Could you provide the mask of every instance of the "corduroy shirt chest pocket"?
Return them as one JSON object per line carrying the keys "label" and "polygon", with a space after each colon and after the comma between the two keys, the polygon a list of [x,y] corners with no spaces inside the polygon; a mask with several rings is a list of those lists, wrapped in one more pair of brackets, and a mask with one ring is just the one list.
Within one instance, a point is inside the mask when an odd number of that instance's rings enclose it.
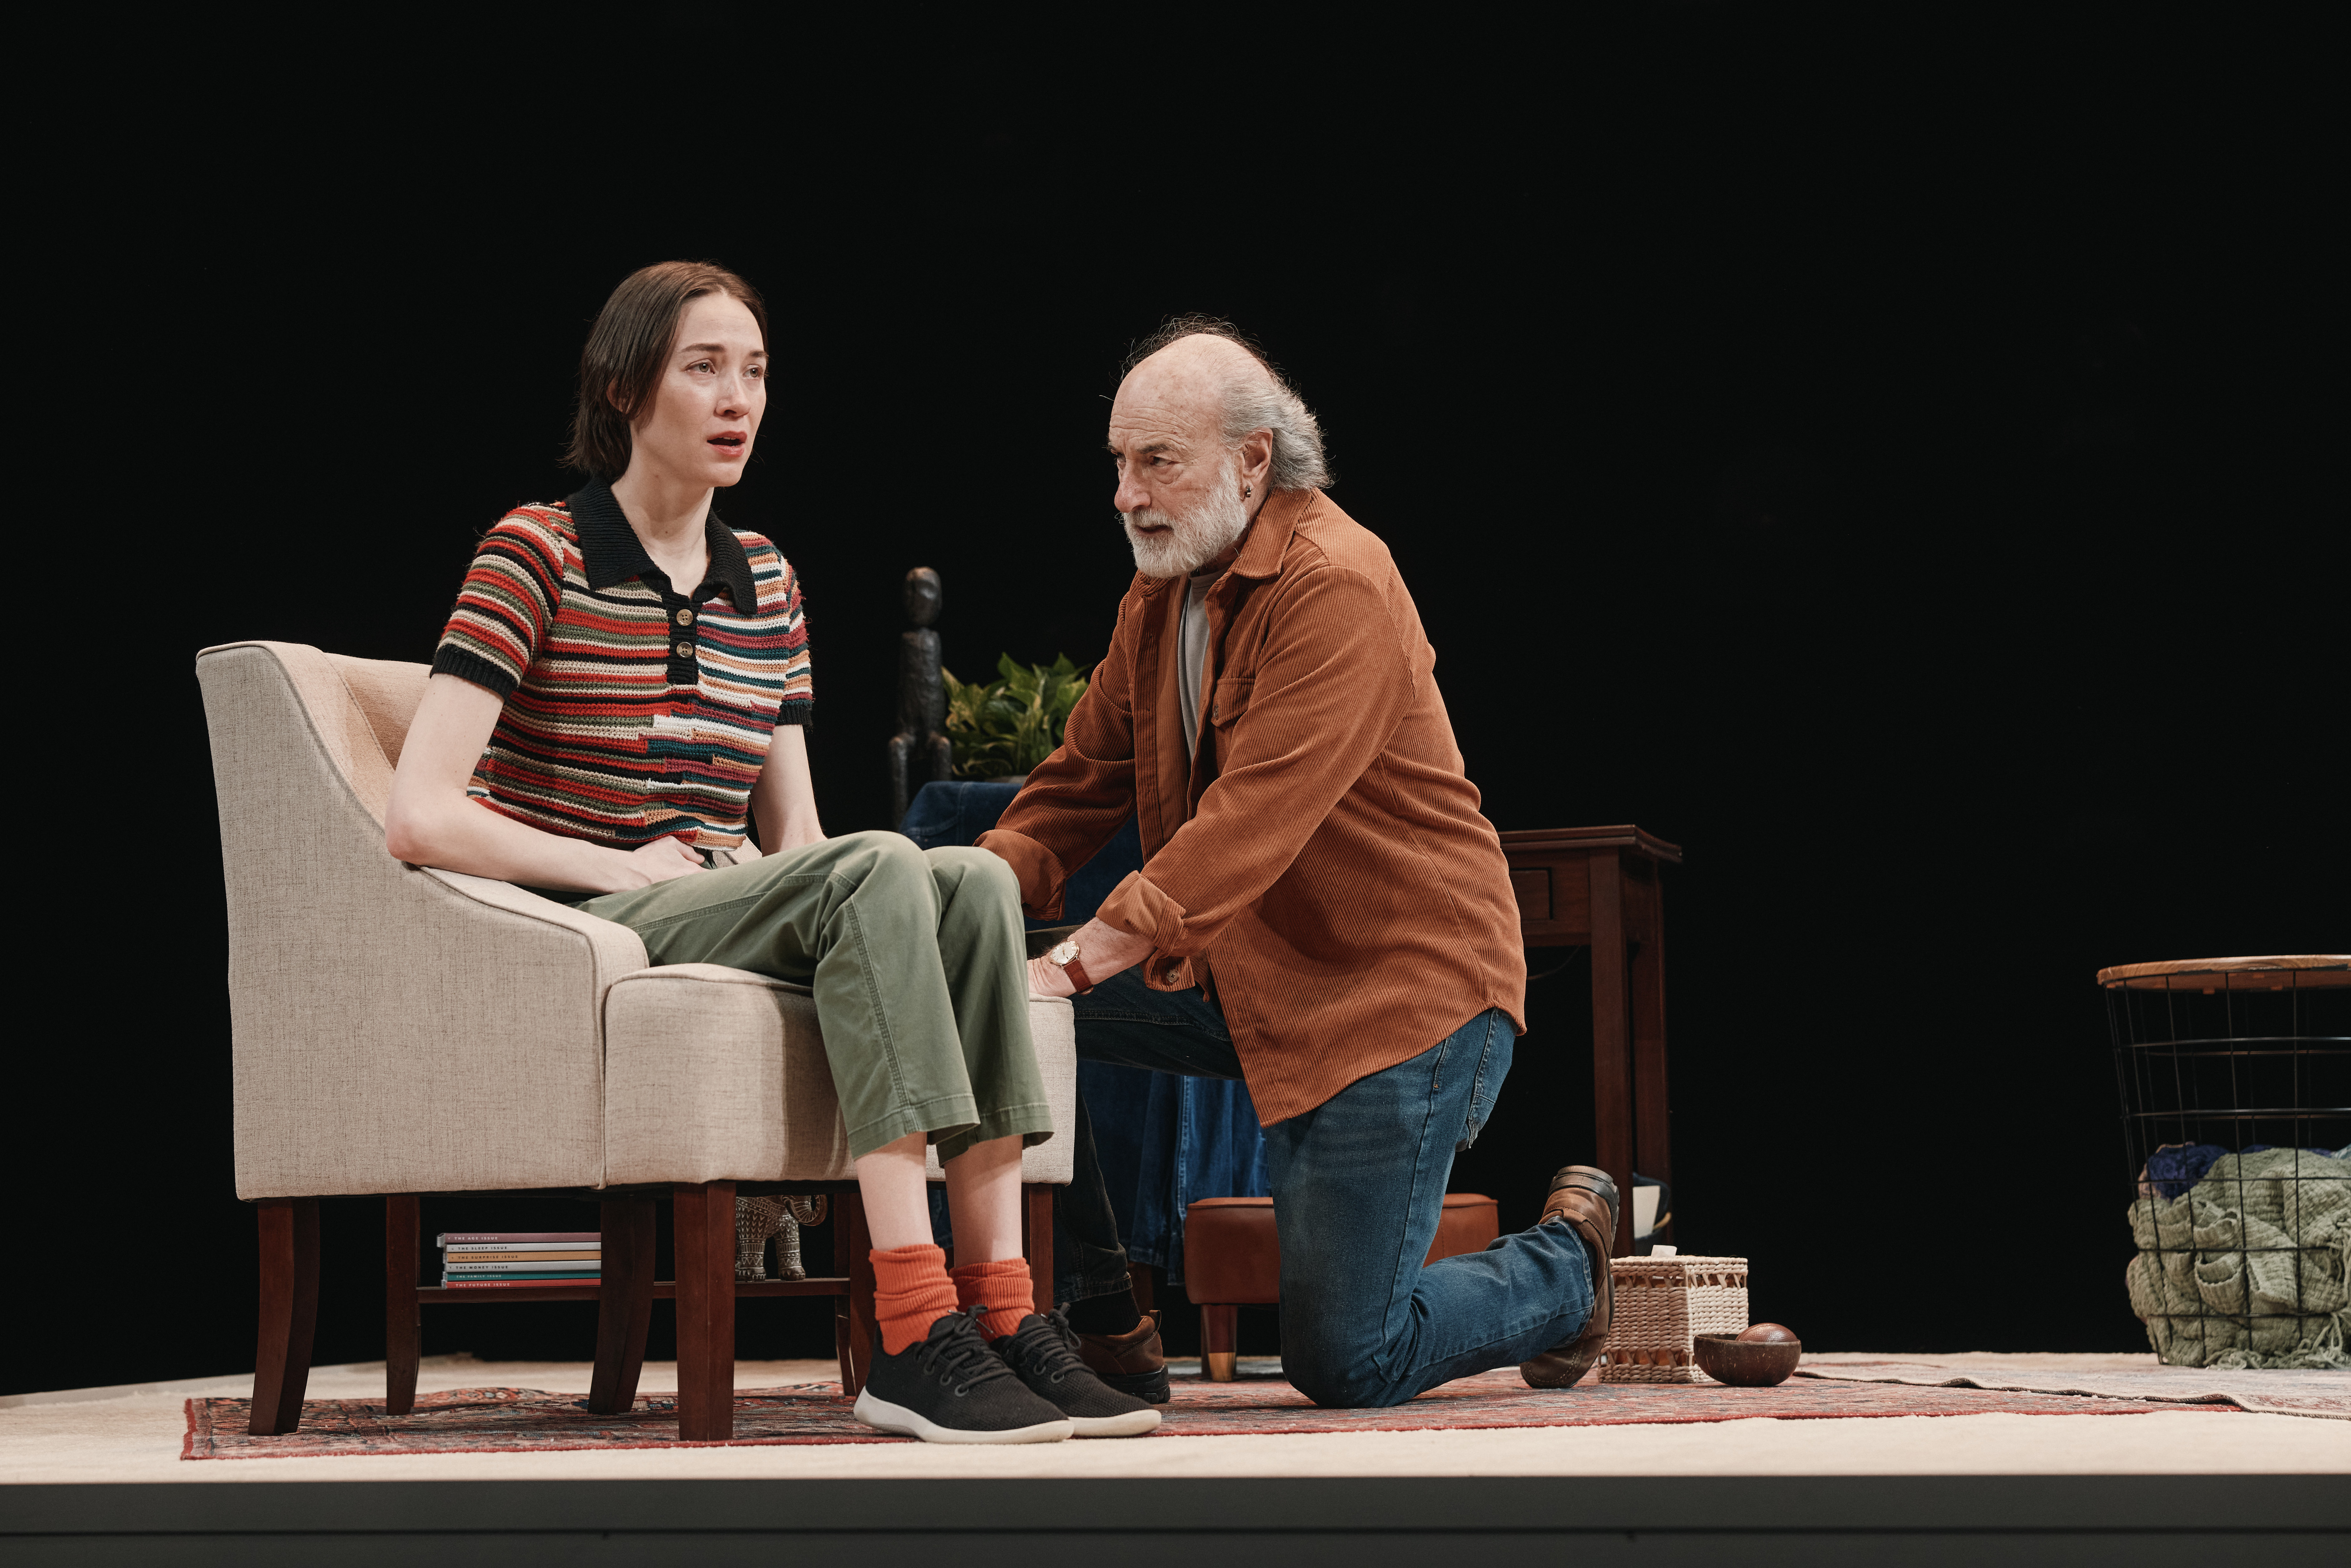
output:
{"label": "corduroy shirt chest pocket", "polygon": [[1220,730],[1227,730],[1247,711],[1254,684],[1254,676],[1240,675],[1221,678],[1216,684],[1212,699],[1210,723]]}
{"label": "corduroy shirt chest pocket", "polygon": [[1212,689],[1208,702],[1200,756],[1200,776],[1191,792],[1195,805],[1206,784],[1219,774],[1230,757],[1237,726],[1249,708],[1254,683],[1253,675],[1218,677]]}

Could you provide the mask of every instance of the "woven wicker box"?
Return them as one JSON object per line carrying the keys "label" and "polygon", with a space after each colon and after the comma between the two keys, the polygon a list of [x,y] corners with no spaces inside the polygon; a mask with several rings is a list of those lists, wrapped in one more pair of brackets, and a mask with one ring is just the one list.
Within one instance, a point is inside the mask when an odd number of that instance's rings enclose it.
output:
{"label": "woven wicker box", "polygon": [[1613,1259],[1614,1317],[1598,1373],[1603,1383],[1687,1384],[1713,1382],[1694,1364],[1693,1339],[1698,1333],[1740,1331],[1748,1326],[1748,1260],[1729,1257],[1674,1256]]}

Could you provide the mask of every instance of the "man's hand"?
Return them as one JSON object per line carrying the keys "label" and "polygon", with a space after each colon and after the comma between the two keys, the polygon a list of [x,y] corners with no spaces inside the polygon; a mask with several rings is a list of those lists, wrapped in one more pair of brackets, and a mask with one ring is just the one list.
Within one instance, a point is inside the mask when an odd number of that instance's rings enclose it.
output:
{"label": "man's hand", "polygon": [[[1094,920],[1087,922],[1072,937],[1081,950],[1077,962],[1091,983],[1098,984],[1145,959],[1153,949],[1151,940]],[[1029,960],[1029,985],[1033,994],[1048,997],[1068,997],[1076,990],[1064,969],[1039,957]]]}
{"label": "man's hand", "polygon": [[1074,993],[1062,969],[1050,965],[1042,956],[1028,959],[1028,988],[1030,995],[1050,998],[1066,997]]}
{"label": "man's hand", "polygon": [[632,867],[643,874],[646,885],[701,872],[705,869],[697,854],[679,836],[672,835],[640,846],[629,853]]}

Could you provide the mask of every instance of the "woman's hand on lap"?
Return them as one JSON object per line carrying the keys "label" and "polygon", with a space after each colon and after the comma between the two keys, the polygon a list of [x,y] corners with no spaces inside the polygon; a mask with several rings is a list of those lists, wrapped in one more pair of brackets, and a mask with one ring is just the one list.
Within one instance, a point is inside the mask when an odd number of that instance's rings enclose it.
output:
{"label": "woman's hand on lap", "polygon": [[645,886],[705,870],[697,854],[677,836],[669,836],[638,847],[628,853],[634,867],[643,874]]}

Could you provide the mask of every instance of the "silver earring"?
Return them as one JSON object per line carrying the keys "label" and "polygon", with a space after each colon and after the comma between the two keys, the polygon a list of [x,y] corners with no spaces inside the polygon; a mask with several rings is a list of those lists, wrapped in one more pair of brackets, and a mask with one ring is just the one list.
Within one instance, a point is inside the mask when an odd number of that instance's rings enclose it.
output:
{"label": "silver earring", "polygon": [[1245,500],[1250,497],[1252,491],[1252,486],[1245,483],[1241,497]]}

